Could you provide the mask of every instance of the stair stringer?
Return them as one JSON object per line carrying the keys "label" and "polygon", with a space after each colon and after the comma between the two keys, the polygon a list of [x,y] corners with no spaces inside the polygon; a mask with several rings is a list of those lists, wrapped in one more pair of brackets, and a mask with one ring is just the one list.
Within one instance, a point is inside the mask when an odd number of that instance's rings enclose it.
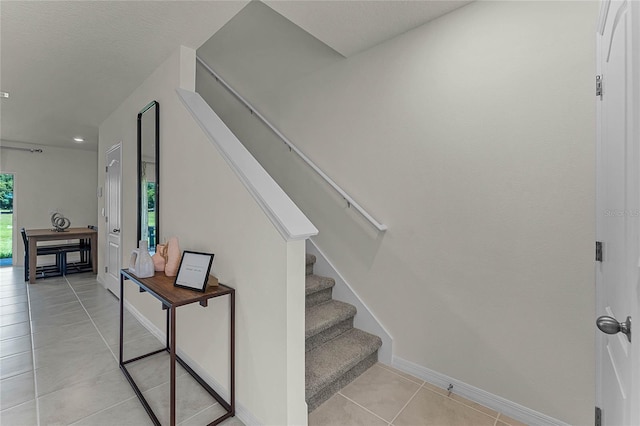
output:
{"label": "stair stringer", "polygon": [[393,356],[393,338],[364,302],[359,297],[345,279],[327,258],[325,254],[321,251],[310,237],[306,242],[306,253],[316,255],[316,262],[314,266],[314,273],[318,275],[330,277],[334,278],[335,284],[333,291],[333,299],[348,303],[356,307],[357,313],[354,319],[354,327],[380,337],[382,341],[382,345],[378,350],[378,361],[389,366],[392,366]]}

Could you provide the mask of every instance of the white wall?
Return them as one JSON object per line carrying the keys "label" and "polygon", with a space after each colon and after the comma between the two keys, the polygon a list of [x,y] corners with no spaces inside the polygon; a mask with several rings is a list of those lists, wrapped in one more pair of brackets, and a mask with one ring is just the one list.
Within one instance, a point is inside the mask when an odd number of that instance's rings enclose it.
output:
{"label": "white wall", "polygon": [[[380,235],[315,176],[219,86],[199,78],[207,73],[198,67],[198,90],[321,231],[314,239],[394,337],[396,357],[423,366],[570,424],[590,424],[593,420],[594,392],[594,95],[596,2],[507,2],[479,1],[346,60],[281,17],[259,20],[267,6],[251,4],[199,50],[199,54],[362,205],[390,229]],[[269,54],[257,55],[255,45],[269,46]],[[314,69],[301,66],[314,56],[318,58]],[[288,42],[270,43],[288,36]]]}
{"label": "white wall", "polygon": [[14,224],[13,263],[21,266],[24,262],[24,246],[19,232],[20,228],[51,228],[50,215],[57,210],[70,220],[72,227],[85,227],[89,225],[97,225],[97,153],[93,151],[36,145],[2,141],[1,145],[33,149],[43,149],[41,153],[4,149],[0,150],[0,173],[14,173]]}
{"label": "white wall", "polygon": [[[193,91],[195,83],[195,51],[182,47],[161,65],[99,128],[100,165],[104,163],[104,153],[112,144],[122,141],[123,152],[122,245],[124,262],[136,244],[136,119],[138,111],[151,100],[158,100],[160,108],[160,238],[178,236],[182,249],[215,253],[212,271],[220,281],[236,289],[236,385],[238,406],[247,421],[253,419],[265,424],[305,424],[307,415],[304,397],[304,241],[286,242],[186,110],[175,91],[178,87]],[[228,389],[228,298],[220,298],[209,303],[209,307],[189,306],[178,309],[178,347],[198,364],[197,368]],[[147,294],[141,294],[132,286],[127,286],[126,299],[159,329],[164,330],[165,315],[158,302]]]}

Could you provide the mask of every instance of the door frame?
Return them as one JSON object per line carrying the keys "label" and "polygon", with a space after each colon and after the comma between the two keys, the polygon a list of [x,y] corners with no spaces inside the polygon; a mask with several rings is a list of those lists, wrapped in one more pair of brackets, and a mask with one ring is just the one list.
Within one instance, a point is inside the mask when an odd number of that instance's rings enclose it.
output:
{"label": "door frame", "polygon": [[[109,261],[109,230],[107,226],[108,200],[110,196],[108,186],[108,173],[106,169],[108,166],[108,161],[107,161],[109,153],[119,148],[120,177],[119,182],[119,195],[120,199],[118,205],[121,229],[122,230],[122,212],[123,208],[122,203],[122,177],[123,173],[122,158],[123,143],[120,141],[108,148],[105,152],[105,172],[104,183],[105,193],[103,218],[106,218],[102,223],[104,231],[103,234],[104,235],[102,247],[104,252],[102,257],[104,268],[103,267],[104,279],[103,286],[107,289],[109,289],[108,281],[109,279],[107,269]],[[118,264],[120,268],[122,265],[122,231],[120,233],[120,255],[118,258]],[[118,294],[113,294],[118,298]]]}
{"label": "door frame", "polygon": [[[640,148],[640,3],[636,1],[628,1],[629,13],[632,30],[631,42],[635,45],[630,50],[631,90],[630,97],[631,101],[628,105],[631,124],[627,124],[627,129],[630,133],[631,140],[635,140],[635,154]],[[640,284],[635,286],[635,293],[631,299],[636,299],[637,303],[631,305],[631,310],[628,314],[632,316],[632,343],[635,347],[631,351],[632,376],[630,382],[631,391],[628,398],[632,399],[640,397],[640,320]],[[604,360],[603,349],[606,339],[605,334],[599,331],[594,323],[595,341],[595,363],[596,387],[595,398],[597,407],[602,407],[603,397],[603,366]],[[602,75],[601,58],[601,50],[609,47],[600,45],[608,13],[610,13],[611,0],[602,0],[596,27],[596,75]],[[603,143],[601,120],[601,105],[600,98],[596,98],[596,159],[597,177],[602,173],[603,165],[601,155]],[[600,204],[604,193],[601,180],[597,178],[596,187],[596,237],[599,242],[602,236],[604,215],[598,211],[605,207]],[[599,277],[600,273],[600,264],[596,262],[596,277],[595,287],[596,317],[600,314],[599,309],[604,303],[605,283]],[[640,424],[640,404],[631,404],[631,425]],[[640,178],[640,157],[633,163],[635,167],[634,175]],[[635,220],[640,221],[637,212],[629,212]],[[604,96],[606,96],[606,79],[603,83]],[[606,424],[606,413],[602,413]],[[640,258],[637,266],[640,268]],[[618,321],[624,321],[623,317]]]}
{"label": "door frame", "polygon": [[16,195],[16,188],[17,174],[16,172],[0,170],[0,174],[9,174],[13,176],[13,184],[12,221],[12,230],[11,235],[12,245],[12,266],[19,265],[17,255],[19,246],[19,242],[16,231],[17,229],[17,216],[16,212],[17,208]]}

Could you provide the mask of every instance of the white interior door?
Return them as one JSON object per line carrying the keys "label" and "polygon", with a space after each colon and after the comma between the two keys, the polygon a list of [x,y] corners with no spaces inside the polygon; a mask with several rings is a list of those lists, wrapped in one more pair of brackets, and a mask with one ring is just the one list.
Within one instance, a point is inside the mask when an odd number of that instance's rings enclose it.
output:
{"label": "white interior door", "polygon": [[105,220],[107,232],[105,252],[106,269],[105,280],[106,287],[115,295],[119,298],[119,272],[121,268],[121,186],[121,143],[111,148],[107,151],[106,158],[105,204]]}
{"label": "white interior door", "polygon": [[599,73],[602,77],[602,96],[598,106],[598,155],[597,239],[603,243],[603,258],[596,269],[598,327],[613,334],[597,333],[597,404],[602,410],[602,425],[619,426],[640,424],[640,407],[637,377],[639,369],[638,333],[629,340],[621,325],[629,317],[639,325],[637,291],[640,263],[640,154],[637,127],[638,123],[637,92],[637,74],[638,39],[632,30],[633,25],[637,26],[637,1],[603,1],[597,37]]}

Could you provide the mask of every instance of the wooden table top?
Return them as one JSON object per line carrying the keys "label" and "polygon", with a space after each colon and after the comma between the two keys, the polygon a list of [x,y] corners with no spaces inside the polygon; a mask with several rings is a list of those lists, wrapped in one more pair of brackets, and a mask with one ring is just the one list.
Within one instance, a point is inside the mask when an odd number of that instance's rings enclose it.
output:
{"label": "wooden table top", "polygon": [[28,237],[34,237],[38,238],[43,237],[56,237],[59,239],[75,239],[79,236],[93,235],[97,234],[97,230],[86,227],[76,227],[74,228],[69,228],[63,231],[57,231],[50,229],[25,229],[26,235]]}
{"label": "wooden table top", "polygon": [[[121,273],[128,278],[136,281],[144,289],[154,294],[163,301],[172,306],[179,306],[197,302],[202,302],[208,299],[233,293],[235,290],[232,288],[219,283],[217,286],[207,286],[204,293],[178,287],[174,287],[175,277],[168,277],[162,272],[157,272],[153,277],[145,278],[139,278],[132,273],[127,269],[123,269]],[[214,282],[216,278],[210,275],[209,282]]]}

